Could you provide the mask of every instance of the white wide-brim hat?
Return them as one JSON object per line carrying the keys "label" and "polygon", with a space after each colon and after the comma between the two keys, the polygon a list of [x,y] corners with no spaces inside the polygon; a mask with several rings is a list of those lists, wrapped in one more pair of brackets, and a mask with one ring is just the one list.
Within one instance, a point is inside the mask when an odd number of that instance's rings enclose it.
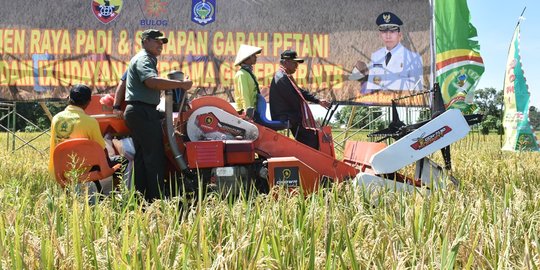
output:
{"label": "white wide-brim hat", "polygon": [[239,49],[235,60],[234,65],[240,65],[241,63],[252,55],[261,53],[262,49],[263,48],[242,44],[241,45]]}

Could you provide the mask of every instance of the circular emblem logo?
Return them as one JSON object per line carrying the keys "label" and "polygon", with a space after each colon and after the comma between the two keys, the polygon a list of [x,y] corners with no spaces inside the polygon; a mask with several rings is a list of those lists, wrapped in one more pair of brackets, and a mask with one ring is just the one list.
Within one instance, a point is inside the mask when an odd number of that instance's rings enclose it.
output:
{"label": "circular emblem logo", "polygon": [[199,17],[202,19],[206,19],[207,17],[211,17],[213,13],[213,6],[205,2],[200,2],[195,5],[194,10],[198,17]]}
{"label": "circular emblem logo", "polygon": [[284,169],[282,173],[283,179],[289,179],[292,173],[291,173],[290,169]]}
{"label": "circular emblem logo", "polygon": [[93,13],[98,20],[105,24],[109,23],[118,17],[123,5],[122,0],[92,0],[91,8]]}
{"label": "circular emblem logo", "polygon": [[55,126],[56,137],[59,139],[68,139],[73,131],[74,127],[74,122],[68,119],[59,119]]}
{"label": "circular emblem logo", "polygon": [[377,85],[380,85],[382,81],[382,78],[379,76],[375,76],[373,79],[373,83]]}
{"label": "circular emblem logo", "polygon": [[461,67],[461,70],[453,71],[442,81],[441,88],[443,99],[447,108],[457,108],[467,114],[473,112],[476,106],[471,103],[474,96],[474,88],[479,77],[477,70],[470,68],[466,69]]}
{"label": "circular emblem logo", "polygon": [[211,117],[206,117],[205,119],[205,123],[209,125],[213,123],[213,118]]}
{"label": "circular emblem logo", "polygon": [[213,22],[215,14],[215,0],[213,1],[207,1],[203,0],[193,4],[192,13],[192,20],[198,23],[199,24],[204,25]]}

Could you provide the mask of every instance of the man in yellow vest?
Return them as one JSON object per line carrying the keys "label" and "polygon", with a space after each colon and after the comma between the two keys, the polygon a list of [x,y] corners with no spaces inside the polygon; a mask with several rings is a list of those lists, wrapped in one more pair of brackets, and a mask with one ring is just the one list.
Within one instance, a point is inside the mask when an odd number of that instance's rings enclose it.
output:
{"label": "man in yellow vest", "polygon": [[239,49],[234,64],[236,66],[240,66],[240,68],[235,75],[234,80],[234,96],[236,104],[236,108],[239,113],[243,113],[247,109],[251,107],[256,109],[257,95],[260,92],[258,83],[253,71],[253,67],[257,61],[257,54],[261,54],[262,48],[248,45],[242,44]]}
{"label": "man in yellow vest", "polygon": [[[56,145],[68,139],[85,138],[95,141],[106,151],[105,145],[105,141],[101,133],[97,120],[87,115],[84,111],[91,101],[91,90],[87,85],[79,84],[71,88],[69,96],[68,105],[64,111],[60,112],[53,117],[51,127],[50,154],[49,164],[48,168],[50,173],[54,178],[54,165],[53,156]],[[118,156],[118,159],[108,160],[110,166],[120,163],[122,158]],[[122,172],[119,172],[114,175],[113,183],[118,183]],[[102,188],[98,185],[98,189]]]}

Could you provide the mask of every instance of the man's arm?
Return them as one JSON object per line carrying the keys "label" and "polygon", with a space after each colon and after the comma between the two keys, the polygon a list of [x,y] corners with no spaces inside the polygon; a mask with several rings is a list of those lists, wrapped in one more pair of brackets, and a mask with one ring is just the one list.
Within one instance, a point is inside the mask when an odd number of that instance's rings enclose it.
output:
{"label": "man's arm", "polygon": [[161,90],[170,90],[180,88],[185,90],[189,90],[192,87],[193,83],[192,81],[188,79],[189,80],[180,81],[163,78],[157,77],[152,77],[145,80],[144,79],[144,84],[149,88],[160,91]]}
{"label": "man's arm", "polygon": [[145,86],[151,89],[160,91],[163,90],[170,90],[180,88],[185,90],[189,90],[192,86],[193,82],[187,78],[183,81],[174,80],[158,77],[156,67],[156,63],[148,59],[143,59],[136,62],[136,71],[139,75],[139,79],[145,84]]}
{"label": "man's arm", "polygon": [[114,106],[121,106],[122,101],[126,100],[125,99],[126,82],[125,80],[121,80],[118,85],[115,92],[115,99]]}
{"label": "man's arm", "polygon": [[[368,65],[368,76],[366,88],[366,92],[371,92],[374,90],[382,90],[382,87],[380,85],[380,81],[382,79],[384,72],[381,59],[382,55],[384,52],[385,48],[383,47],[372,53],[370,57],[370,61]],[[376,84],[376,77],[380,80]]]}
{"label": "man's arm", "polygon": [[121,80],[117,87],[115,92],[115,96],[113,108],[113,113],[119,117],[122,117],[122,113],[121,108],[122,103],[125,99],[126,83],[125,79]]}
{"label": "man's arm", "polygon": [[331,104],[327,101],[323,99],[319,99],[315,96],[306,90],[299,88],[305,100],[318,104],[328,109],[330,105]]}

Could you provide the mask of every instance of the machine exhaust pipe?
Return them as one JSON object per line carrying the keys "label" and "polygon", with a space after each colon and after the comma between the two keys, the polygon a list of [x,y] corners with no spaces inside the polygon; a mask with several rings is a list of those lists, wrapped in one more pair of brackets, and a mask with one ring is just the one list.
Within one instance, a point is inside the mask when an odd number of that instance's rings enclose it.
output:
{"label": "machine exhaust pipe", "polygon": [[[186,96],[183,89],[176,89],[172,90],[165,90],[165,113],[167,138],[175,161],[179,168],[184,171],[188,168],[186,162],[183,157],[179,150],[179,148],[174,135],[175,133],[173,119],[173,96],[175,91],[181,92],[180,103],[180,114],[184,103],[184,101]],[[172,71],[167,74],[167,77],[170,79],[182,81],[184,80],[184,74],[180,71]]]}

